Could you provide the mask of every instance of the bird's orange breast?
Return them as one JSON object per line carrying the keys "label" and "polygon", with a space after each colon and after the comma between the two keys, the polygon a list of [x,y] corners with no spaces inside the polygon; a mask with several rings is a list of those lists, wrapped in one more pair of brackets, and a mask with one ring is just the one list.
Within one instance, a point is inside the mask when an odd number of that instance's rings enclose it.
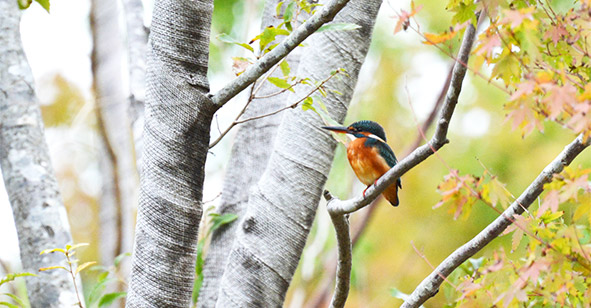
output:
{"label": "bird's orange breast", "polygon": [[347,148],[347,156],[351,166],[356,175],[362,183],[369,186],[390,169],[390,168],[384,158],[379,155],[379,150],[374,147],[364,147],[365,138],[359,138],[352,141]]}

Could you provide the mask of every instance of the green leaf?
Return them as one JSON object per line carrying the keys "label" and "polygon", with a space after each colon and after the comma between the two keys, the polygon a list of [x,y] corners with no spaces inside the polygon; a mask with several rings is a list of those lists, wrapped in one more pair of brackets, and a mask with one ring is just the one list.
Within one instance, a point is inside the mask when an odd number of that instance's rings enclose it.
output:
{"label": "green leaf", "polygon": [[0,302],[0,306],[4,306],[12,308],[19,308],[18,306],[7,302]]}
{"label": "green leaf", "polygon": [[283,75],[286,77],[290,74],[290,68],[289,63],[285,60],[283,60],[280,64],[279,66],[281,70]]}
{"label": "green leaf", "polygon": [[21,307],[25,307],[25,305],[23,301],[17,296],[13,294],[8,293],[4,293],[0,295],[4,295],[9,297],[17,304]]}
{"label": "green leaf", "polygon": [[513,79],[514,80],[520,77],[521,67],[518,60],[514,56],[507,54],[498,61],[494,66],[492,74],[494,76],[500,78],[504,81],[505,85],[509,85]]}
{"label": "green leaf", "polygon": [[212,221],[212,226],[209,232],[213,232],[222,226],[230,223],[236,220],[239,217],[235,214],[231,213],[226,213],[228,214],[221,215],[213,218]]}
{"label": "green leaf", "polygon": [[31,4],[32,2],[32,0],[17,0],[18,5],[21,10],[27,9]]}
{"label": "green leaf", "polygon": [[563,216],[564,212],[563,211],[559,211],[554,213],[547,211],[541,216],[541,220],[546,224],[559,218],[562,216]]}
{"label": "green leaf", "polygon": [[118,267],[122,260],[126,257],[132,256],[130,252],[126,252],[128,253],[123,253],[114,258],[114,266],[117,267]]}
{"label": "green leaf", "polygon": [[326,24],[320,27],[316,32],[318,33],[328,31],[352,31],[361,28],[359,25],[351,23],[329,23],[331,24]]}
{"label": "green leaf", "polygon": [[291,1],[287,6],[283,15],[283,20],[287,23],[291,21],[293,17],[295,10],[295,1]]}
{"label": "green leaf", "polygon": [[50,11],[50,5],[49,0],[34,0],[37,2],[49,13]]}
{"label": "green leaf", "polygon": [[[109,278],[105,277],[100,277],[103,279],[99,279],[98,283],[94,285],[88,296],[88,303],[90,307],[93,304],[98,302],[101,298],[101,296],[104,291],[106,287],[109,283],[117,281],[117,279],[113,278]],[[105,272],[108,276],[109,272]]]}
{"label": "green leaf", "polygon": [[[253,40],[254,41],[258,39],[260,40],[260,50],[265,50],[268,44],[276,40],[276,36],[283,35],[290,35],[289,31],[271,26],[266,28],[265,28],[262,33],[256,36]],[[271,50],[273,46],[271,46],[267,49]]]}
{"label": "green leaf", "polygon": [[472,25],[476,25],[477,21],[475,12],[477,11],[476,5],[473,1],[468,4],[461,2],[451,10],[456,13],[452,18],[452,24],[461,24],[469,20],[471,20]]}
{"label": "green leaf", "polygon": [[252,52],[254,52],[254,48],[248,44],[240,42],[234,39],[228,35],[224,33],[217,36],[217,38],[223,42],[237,45],[242,47]]}
{"label": "green leaf", "polygon": [[199,296],[201,286],[202,288],[203,278],[204,278],[203,274],[199,274],[195,280],[193,289],[192,298],[192,302],[193,304],[197,303],[198,298]]}
{"label": "green leaf", "polygon": [[316,112],[316,110],[313,105],[313,99],[312,97],[308,97],[303,101],[302,106],[302,110],[304,111],[311,110],[315,112]]}
{"label": "green leaf", "polygon": [[0,286],[1,286],[5,283],[12,281],[19,277],[34,276],[38,276],[35,274],[27,272],[22,272],[24,273],[18,273],[8,274],[0,280]]}
{"label": "green leaf", "polygon": [[293,93],[293,89],[291,89],[292,85],[288,83],[285,79],[276,77],[269,77],[268,80],[269,82],[279,88],[286,89],[290,89]]}
{"label": "green leaf", "polygon": [[278,2],[278,3],[276,7],[276,16],[280,16],[281,10],[282,4],[283,6],[283,1],[282,1]]}
{"label": "green leaf", "polygon": [[109,293],[102,296],[99,302],[98,306],[101,307],[106,307],[110,305],[118,299],[126,297],[127,293],[128,292],[115,292],[113,293]]}

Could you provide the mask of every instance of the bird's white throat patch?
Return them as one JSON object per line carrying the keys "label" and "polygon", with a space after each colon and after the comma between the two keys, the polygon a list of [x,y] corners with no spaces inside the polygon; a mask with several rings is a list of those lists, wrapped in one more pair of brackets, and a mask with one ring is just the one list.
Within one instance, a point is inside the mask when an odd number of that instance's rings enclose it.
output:
{"label": "bird's white throat patch", "polygon": [[[374,134],[370,134],[366,136],[363,137],[365,137],[372,138],[380,141],[384,143],[386,143],[383,139]],[[359,139],[357,137],[352,134],[346,134],[351,140],[352,141]]]}

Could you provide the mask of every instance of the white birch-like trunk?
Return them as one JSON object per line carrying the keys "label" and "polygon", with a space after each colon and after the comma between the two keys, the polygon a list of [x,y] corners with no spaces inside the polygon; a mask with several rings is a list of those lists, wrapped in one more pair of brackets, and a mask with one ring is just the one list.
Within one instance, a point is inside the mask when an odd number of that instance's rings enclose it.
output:
{"label": "white birch-like trunk", "polygon": [[112,265],[115,257],[132,249],[134,219],[133,210],[137,199],[138,177],[136,168],[133,141],[128,112],[128,104],[126,92],[123,87],[122,76],[122,46],[119,33],[117,0],[91,0],[91,28],[93,40],[92,63],[98,122],[102,141],[99,157],[102,177],[102,191],[100,199],[101,241],[100,245],[101,263],[105,265]]}
{"label": "white birch-like trunk", "polygon": [[140,193],[132,267],[127,303],[127,307],[189,307],[193,285],[197,238],[202,211],[201,201],[203,192],[204,166],[208,151],[210,123],[216,108],[207,95],[209,88],[206,75],[208,63],[209,37],[213,4],[212,0],[179,1],[171,0],[156,0],[150,34],[147,76],[143,164],[141,176]]}
{"label": "white birch-like trunk", "polygon": [[[204,281],[199,294],[198,307],[213,307],[217,299],[219,284],[225,268],[227,258],[231,250],[237,228],[248,203],[250,188],[258,182],[268,162],[274,142],[276,133],[284,113],[280,113],[275,115],[241,124],[234,140],[232,151],[224,181],[220,204],[217,209],[217,213],[224,214],[232,213],[239,216],[238,220],[215,231],[212,235],[211,243],[207,251],[204,269]],[[269,113],[286,106],[289,101],[290,95],[287,91],[279,95],[267,98],[254,99],[248,107],[241,119],[245,119]],[[261,31],[268,26],[277,26],[282,20],[276,18],[276,7],[280,0],[266,0],[261,25]],[[287,58],[291,71],[296,72],[299,62],[299,49],[295,49]],[[277,87],[265,82],[256,95],[263,96],[278,92]],[[272,76],[277,77],[283,76],[280,70],[276,70]]]}
{"label": "white birch-like trunk", "polygon": [[33,77],[22,48],[19,30],[21,13],[15,0],[0,0],[0,164],[6,189],[13,212],[18,235],[23,271],[39,274],[37,277],[27,277],[26,282],[29,299],[32,307],[73,307],[77,302],[74,285],[69,273],[62,270],[54,270],[38,272],[39,268],[65,264],[64,256],[56,253],[40,255],[41,250],[52,248],[63,248],[72,241],[68,219],[51,163],[45,137],[39,106],[35,97]]}
{"label": "white birch-like trunk", "polygon": [[129,111],[134,139],[136,162],[136,169],[140,172],[141,160],[141,155],[143,151],[143,135],[144,113],[146,75],[146,61],[147,53],[148,31],[144,24],[144,8],[141,0],[122,0],[123,8],[126,24],[126,45],[129,73]]}
{"label": "white birch-like trunk", "polygon": [[[249,197],[247,209],[237,231],[235,241],[221,283],[216,307],[281,307],[284,297],[296,268],[312,223],[334,154],[335,143],[330,136],[320,128],[324,123],[315,113],[297,108],[286,112],[278,131],[273,151],[264,173]],[[327,32],[309,37],[298,68],[298,75],[318,80],[325,79],[334,69],[345,68],[350,77],[330,80],[326,87],[340,91],[342,95],[330,94],[323,100],[332,118],[340,122],[344,119],[348,105],[354,89],[359,71],[369,47],[373,26],[381,1],[369,1],[353,0],[337,15],[334,22],[357,23],[362,28],[349,32]],[[303,97],[310,89],[301,89],[291,96],[293,100]]]}

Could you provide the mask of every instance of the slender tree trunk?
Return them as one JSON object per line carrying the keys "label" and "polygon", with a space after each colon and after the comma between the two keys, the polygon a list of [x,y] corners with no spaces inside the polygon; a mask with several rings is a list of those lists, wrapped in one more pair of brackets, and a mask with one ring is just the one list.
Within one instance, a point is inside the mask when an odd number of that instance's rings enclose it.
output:
{"label": "slender tree trunk", "polygon": [[197,237],[202,211],[202,200],[205,161],[208,151],[210,123],[216,108],[207,95],[209,88],[206,75],[208,62],[209,37],[213,4],[211,0],[180,1],[168,0],[156,0],[150,36],[148,64],[144,138],[145,142],[139,204],[131,278],[127,303],[127,307],[189,307],[193,284]]}
{"label": "slender tree trunk", "polygon": [[[216,307],[277,307],[281,306],[306,241],[334,154],[335,144],[330,135],[320,129],[324,122],[314,113],[297,108],[286,112],[278,131],[274,148],[264,173],[249,197],[247,210],[237,232],[236,238],[220,286],[219,296]],[[309,46],[303,53],[298,70],[298,76],[304,76],[319,80],[326,78],[332,70],[344,67],[351,77],[331,80],[326,87],[340,91],[342,95],[330,94],[323,100],[331,116],[338,121],[343,120],[357,80],[358,73],[368,49],[374,23],[381,1],[358,1],[350,2],[335,18],[335,22],[351,22],[360,25],[361,29],[349,32],[329,32],[315,35],[307,40]],[[293,96],[294,100],[305,95],[311,89],[301,89]]]}
{"label": "slender tree trunk", "polygon": [[141,172],[141,155],[143,151],[143,136],[144,114],[146,75],[146,65],[148,34],[148,30],[144,25],[144,8],[141,0],[123,0],[123,7],[126,23],[127,53],[129,72],[129,111],[134,139],[136,162],[136,169]]}
{"label": "slender tree trunk", "polygon": [[[4,181],[13,212],[18,235],[22,263],[24,271],[37,273],[39,268],[64,264],[64,256],[57,254],[39,254],[42,250],[50,248],[61,248],[72,242],[66,211],[58,189],[58,184],[51,165],[48,149],[44,137],[44,130],[39,107],[35,97],[32,75],[22,48],[19,30],[21,13],[15,0],[0,0],[0,163]],[[38,277],[27,277],[26,282],[31,307],[71,307],[77,303],[73,282],[67,271],[53,270],[38,273]]]}
{"label": "slender tree trunk", "polygon": [[122,46],[119,34],[120,30],[118,19],[117,1],[113,0],[91,0],[91,27],[93,39],[92,64],[99,130],[103,140],[100,159],[103,187],[100,200],[101,208],[101,263],[111,265],[115,257],[125,252],[131,252],[132,247],[134,218],[133,210],[137,197],[138,178],[136,169],[132,135],[128,113],[128,103],[122,80]]}
{"label": "slender tree trunk", "polygon": [[[280,113],[275,115],[241,124],[234,141],[231,155],[222,191],[221,202],[217,210],[220,214],[234,213],[239,216],[238,221],[217,230],[213,233],[211,243],[208,250],[204,268],[204,282],[199,294],[198,307],[214,307],[219,290],[219,284],[225,268],[227,258],[231,250],[237,228],[248,203],[248,198],[251,187],[258,182],[268,162],[274,142],[276,133],[284,113]],[[279,95],[267,98],[254,99],[248,107],[242,117],[244,119],[269,113],[286,106],[289,101],[289,92],[285,92]],[[271,25],[277,25],[282,21],[276,18],[276,7],[280,0],[266,0],[261,26],[261,30]],[[296,49],[286,58],[292,71],[296,72],[299,62],[299,49]],[[265,81],[256,96],[264,96],[277,92],[278,88]],[[279,77],[282,73],[277,69],[272,76]]]}

